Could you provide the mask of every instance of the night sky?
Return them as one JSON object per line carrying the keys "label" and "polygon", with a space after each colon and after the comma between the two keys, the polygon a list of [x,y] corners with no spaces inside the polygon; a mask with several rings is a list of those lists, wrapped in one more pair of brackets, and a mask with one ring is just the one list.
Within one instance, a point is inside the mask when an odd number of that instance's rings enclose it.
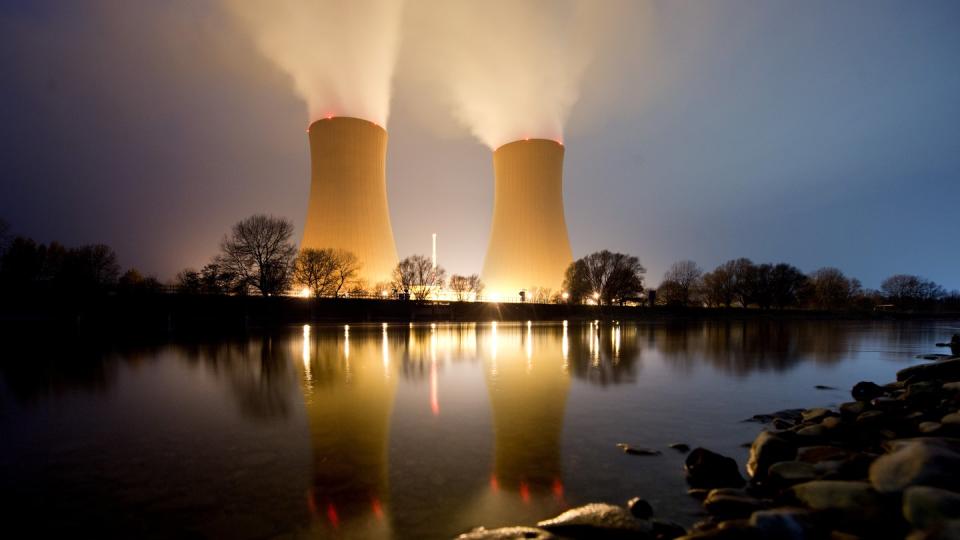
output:
{"label": "night sky", "polygon": [[[960,288],[957,208],[960,192],[960,1],[759,2],[754,0],[666,1],[649,4],[595,2],[613,15],[607,38],[594,52],[566,126],[565,198],[567,222],[575,257],[603,248],[638,254],[654,286],[672,261],[690,258],[708,270],[727,259],[746,256],[757,262],[790,262],[805,271],[835,265],[872,288],[891,273],[917,273],[950,288]],[[0,1],[0,214],[18,234],[69,244],[104,242],[116,248],[121,263],[167,280],[185,266],[200,267],[216,253],[220,239],[235,221],[259,211],[287,217],[302,228],[309,185],[306,105],[293,91],[290,78],[259,53],[249,34],[214,1]],[[388,186],[394,232],[400,256],[430,252],[430,233],[439,232],[440,263],[453,273],[480,272],[492,213],[493,182],[490,150],[454,121],[445,105],[424,99],[423,78],[411,76],[423,51],[406,35],[399,51],[389,123]]]}

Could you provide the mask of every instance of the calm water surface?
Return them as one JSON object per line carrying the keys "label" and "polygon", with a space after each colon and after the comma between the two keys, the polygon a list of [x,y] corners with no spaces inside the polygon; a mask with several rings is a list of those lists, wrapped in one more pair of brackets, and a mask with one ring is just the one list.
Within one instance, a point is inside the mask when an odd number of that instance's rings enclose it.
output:
{"label": "calm water surface", "polygon": [[[256,338],[101,348],[58,343],[56,337],[8,342],[0,367],[0,486],[5,529],[26,527],[38,534],[97,532],[100,537],[170,537],[447,538],[474,526],[531,523],[574,505],[599,500],[622,502],[635,494],[650,499],[659,515],[688,525],[699,517],[699,505],[685,495],[681,455],[665,447],[674,441],[702,445],[744,461],[745,448],[760,427],[743,419],[782,408],[838,404],[849,399],[847,389],[859,380],[886,381],[960,328],[952,323],[700,322],[683,324],[481,324],[306,326]],[[661,457],[623,455],[615,446],[620,441],[663,450]],[[815,390],[819,383],[839,390]]]}

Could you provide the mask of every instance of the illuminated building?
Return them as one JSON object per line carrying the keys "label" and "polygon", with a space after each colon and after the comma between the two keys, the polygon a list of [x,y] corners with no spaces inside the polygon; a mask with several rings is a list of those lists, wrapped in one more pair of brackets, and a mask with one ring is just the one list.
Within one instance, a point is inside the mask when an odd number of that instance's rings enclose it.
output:
{"label": "illuminated building", "polygon": [[516,299],[521,289],[548,288],[557,293],[561,288],[565,271],[572,259],[564,213],[562,184],[564,148],[558,141],[540,139],[531,139],[509,143],[498,148],[493,155],[495,181],[494,208],[490,238],[482,274],[488,296],[494,299]]}
{"label": "illuminated building", "polygon": [[388,135],[382,127],[362,119],[343,117],[333,117],[313,122],[309,128],[311,167],[311,188],[301,248],[338,248],[353,252],[362,264],[359,274],[370,285],[389,280],[398,261],[389,214],[385,178],[385,164]]}

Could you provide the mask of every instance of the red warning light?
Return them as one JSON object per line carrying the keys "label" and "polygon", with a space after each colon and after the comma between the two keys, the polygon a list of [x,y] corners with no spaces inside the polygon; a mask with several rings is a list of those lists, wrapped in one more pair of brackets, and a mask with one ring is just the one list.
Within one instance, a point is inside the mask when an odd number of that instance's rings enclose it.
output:
{"label": "red warning light", "polygon": [[333,503],[328,503],[327,510],[327,517],[330,522],[335,528],[339,527],[340,519]]}
{"label": "red warning light", "polygon": [[520,482],[520,496],[524,503],[529,503],[531,499],[530,491],[529,486],[526,482]]}
{"label": "red warning light", "polygon": [[491,475],[490,480],[490,484],[491,490],[496,491],[494,492],[499,491],[500,485],[499,487],[499,482],[496,476],[495,475]]}

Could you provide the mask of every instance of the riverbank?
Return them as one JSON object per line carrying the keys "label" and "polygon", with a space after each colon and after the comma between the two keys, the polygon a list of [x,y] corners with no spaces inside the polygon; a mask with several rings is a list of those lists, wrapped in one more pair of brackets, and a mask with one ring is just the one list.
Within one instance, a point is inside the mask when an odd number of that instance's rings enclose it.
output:
{"label": "riverbank", "polygon": [[103,333],[119,332],[149,334],[211,332],[241,332],[298,324],[323,323],[444,322],[623,320],[677,321],[688,320],[866,320],[935,319],[960,320],[960,313],[868,311],[826,311],[799,309],[771,310],[728,308],[679,308],[660,306],[601,306],[562,304],[468,302],[430,302],[345,298],[245,297],[235,296],[158,294],[154,295],[117,295],[89,298],[34,297],[26,298],[6,298],[0,305],[0,326],[23,328],[54,325],[73,328],[82,332]]}
{"label": "riverbank", "polygon": [[[687,454],[684,465],[690,496],[701,500],[706,517],[688,529],[656,518],[652,505],[635,497],[624,506],[596,503],[576,508],[531,527],[513,527],[490,530],[479,528],[458,537],[462,540],[521,538],[748,539],[829,539],[906,538],[910,540],[960,539],[960,354],[960,334],[951,340],[952,355],[931,355],[931,362],[899,370],[896,381],[881,385],[864,380],[851,388],[851,400],[833,408],[791,409],[752,417],[766,426],[751,444],[745,471],[741,471],[734,459],[698,447]],[[639,456],[659,454],[659,450],[624,446],[624,450]]]}

